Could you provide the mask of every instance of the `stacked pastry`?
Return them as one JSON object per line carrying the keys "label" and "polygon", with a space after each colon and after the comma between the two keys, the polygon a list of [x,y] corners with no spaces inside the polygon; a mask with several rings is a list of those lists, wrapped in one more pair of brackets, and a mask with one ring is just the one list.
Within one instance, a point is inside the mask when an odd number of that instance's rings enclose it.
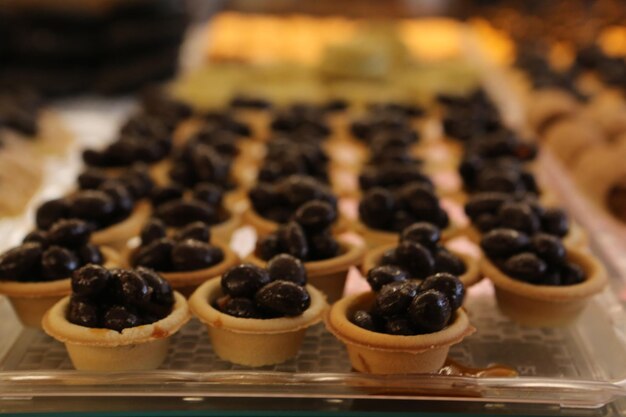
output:
{"label": "stacked pastry", "polygon": [[42,177],[42,168],[45,156],[62,153],[72,141],[72,137],[58,116],[52,111],[44,107],[40,97],[28,90],[7,90],[0,94],[0,194],[2,198],[0,202],[0,218],[14,216],[22,212],[39,187]]}

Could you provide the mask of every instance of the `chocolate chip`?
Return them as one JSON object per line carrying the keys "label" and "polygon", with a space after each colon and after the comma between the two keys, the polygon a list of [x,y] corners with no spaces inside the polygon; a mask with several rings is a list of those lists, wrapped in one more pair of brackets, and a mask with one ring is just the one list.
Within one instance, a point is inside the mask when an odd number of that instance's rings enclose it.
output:
{"label": "chocolate chip", "polygon": [[74,271],[71,280],[71,284],[73,293],[82,297],[93,297],[99,295],[108,285],[112,278],[110,272],[106,269],[97,265],[87,265]]}
{"label": "chocolate chip", "polygon": [[155,241],[162,238],[166,238],[166,227],[164,223],[159,219],[151,218],[143,227],[140,233],[141,245],[146,246]]}
{"label": "chocolate chip", "polygon": [[217,220],[216,212],[212,207],[198,201],[191,201],[175,200],[163,204],[156,209],[156,216],[165,222],[168,226],[177,227],[182,227],[193,222],[200,221],[209,224],[215,224]]}
{"label": "chocolate chip", "polygon": [[228,298],[221,310],[224,313],[235,317],[244,318],[260,318],[261,314],[256,307],[254,302],[247,298]]}
{"label": "chocolate chip", "polygon": [[287,253],[299,259],[307,259],[309,252],[308,244],[305,233],[299,224],[295,222],[289,222],[289,223],[279,228],[277,232],[279,238],[281,242],[281,247],[284,247]]}
{"label": "chocolate chip", "polygon": [[403,230],[400,236],[400,242],[405,241],[410,241],[421,245],[427,248],[434,248],[439,241],[441,236],[438,228],[434,224],[423,222],[414,223],[414,224]]}
{"label": "chocolate chip", "polygon": [[352,315],[351,322],[360,327],[367,330],[374,331],[374,332],[378,331],[378,326],[375,320],[372,315],[368,312],[363,310],[358,310]]}
{"label": "chocolate chip", "polygon": [[0,255],[0,279],[7,280],[32,280],[37,278],[40,272],[39,269],[43,252],[42,246],[39,243],[31,242],[20,245]]}
{"label": "chocolate chip", "polygon": [[433,257],[428,249],[421,245],[410,241],[401,242],[396,249],[396,257],[401,266],[407,269],[412,278],[423,279],[432,274],[434,270],[434,261]]}
{"label": "chocolate chip", "polygon": [[139,326],[141,323],[141,319],[128,308],[124,306],[114,305],[108,309],[104,315],[102,324],[106,328],[120,332],[124,329]]}
{"label": "chocolate chip", "polygon": [[530,242],[529,237],[525,234],[519,231],[512,229],[506,229],[500,228],[489,231],[482,237],[480,245],[486,255],[490,258],[508,257],[525,249],[529,246]]}
{"label": "chocolate chip", "polygon": [[526,252],[522,252],[507,259],[504,264],[504,269],[507,274],[517,279],[531,283],[539,283],[543,280],[547,267],[546,263],[536,255],[534,253]]}
{"label": "chocolate chip", "polygon": [[262,309],[288,316],[298,316],[308,309],[311,303],[311,299],[309,294],[305,288],[289,281],[278,280],[270,283],[262,287],[256,294],[254,298],[257,305]]}
{"label": "chocolate chip", "polygon": [[80,326],[91,327],[99,327],[100,322],[98,312],[98,307],[94,304],[83,298],[72,295],[69,306],[67,318],[72,323]]}
{"label": "chocolate chip", "polygon": [[51,226],[59,220],[65,218],[69,215],[69,206],[68,201],[64,198],[60,198],[58,199],[50,200],[39,206],[36,212],[36,221],[37,227],[44,230],[48,230]]}
{"label": "chocolate chip", "polygon": [[269,272],[264,269],[251,264],[241,264],[231,268],[223,274],[221,284],[224,294],[229,295],[234,298],[242,297],[247,298],[252,298],[259,289],[270,282]]}
{"label": "chocolate chip", "polygon": [[105,224],[111,217],[115,209],[115,204],[111,197],[102,191],[94,190],[87,190],[85,191],[81,191],[71,198],[69,212],[70,216],[99,224]]}
{"label": "chocolate chip", "polygon": [[44,279],[49,280],[53,280],[70,277],[73,271],[78,268],[80,261],[76,254],[69,250],[58,246],[51,246],[43,252],[42,259],[42,274]]}
{"label": "chocolate chip", "polygon": [[434,262],[435,260],[434,269],[437,272],[446,272],[458,276],[463,275],[466,271],[466,267],[464,263],[462,258],[456,255],[444,247],[440,247],[435,250],[434,255]]}
{"label": "chocolate chip", "polygon": [[151,242],[146,246],[141,246],[133,257],[133,265],[147,267],[159,271],[167,271],[172,269],[171,258],[175,242],[168,238],[162,238]]}
{"label": "chocolate chip", "polygon": [[408,318],[413,327],[417,329],[420,333],[432,333],[444,329],[449,322],[452,314],[452,310],[447,297],[441,292],[434,290],[429,290],[419,294],[412,300],[408,309]]}
{"label": "chocolate chip", "polygon": [[456,310],[462,306],[465,294],[465,288],[462,282],[454,275],[447,273],[438,273],[425,279],[421,284],[420,291],[436,290],[445,295],[448,299],[451,310]]}
{"label": "chocolate chip", "polygon": [[391,265],[384,265],[382,266],[378,266],[368,271],[367,277],[367,281],[372,289],[374,291],[378,291],[385,285],[394,282],[406,281],[409,277],[407,271],[397,266]]}
{"label": "chocolate chip", "polygon": [[224,258],[221,249],[212,246],[208,243],[193,239],[187,239],[178,242],[174,245],[171,256],[174,268],[179,271],[190,271],[208,268],[220,262]]}
{"label": "chocolate chip", "polygon": [[294,214],[294,220],[299,224],[307,231],[319,231],[330,227],[337,217],[337,213],[333,206],[326,202],[317,200],[313,200],[301,205]]}
{"label": "chocolate chip", "polygon": [[267,269],[271,280],[273,281],[280,280],[293,282],[302,286],[306,284],[307,280],[307,273],[304,264],[299,259],[287,254],[280,254],[270,259],[267,265]]}
{"label": "chocolate chip", "polygon": [[398,282],[393,282],[382,287],[376,295],[375,307],[379,313],[387,318],[404,314],[412,299],[416,296],[419,284],[412,281],[402,281]]}

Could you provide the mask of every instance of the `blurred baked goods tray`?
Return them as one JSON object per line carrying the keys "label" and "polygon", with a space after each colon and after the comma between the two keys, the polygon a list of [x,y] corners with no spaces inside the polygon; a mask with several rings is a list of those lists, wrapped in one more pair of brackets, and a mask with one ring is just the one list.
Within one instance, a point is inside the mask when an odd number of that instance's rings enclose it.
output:
{"label": "blurred baked goods tray", "polygon": [[[157,371],[101,373],[74,371],[64,347],[41,331],[22,327],[5,297],[0,300],[2,342],[0,346],[0,385],[3,397],[9,398],[143,396],[199,397],[334,398],[367,398],[442,401],[442,410],[449,401],[550,404],[565,407],[599,408],[626,394],[626,366],[624,362],[626,321],[614,292],[608,289],[595,299],[575,324],[564,328],[536,329],[519,326],[502,315],[496,307],[491,283],[486,280],[469,290],[467,309],[477,332],[450,350],[450,363],[437,375],[376,376],[353,372],[345,349],[321,324],[309,330],[297,358],[280,365],[260,368],[250,368],[231,364],[218,358],[213,351],[204,326],[194,319],[174,336],[166,363]],[[92,145],[108,139],[107,134],[133,107],[132,102],[84,102],[66,103],[61,111],[67,123],[77,135],[81,146]],[[72,158],[64,171],[53,165],[48,172],[51,178],[76,174],[79,167],[78,158]],[[28,229],[28,216],[12,224],[14,237]],[[58,192],[58,183],[49,180],[38,198]],[[620,280],[619,272],[611,270],[612,279]],[[3,240],[3,247],[13,242]],[[351,279],[362,279],[356,274]]]}

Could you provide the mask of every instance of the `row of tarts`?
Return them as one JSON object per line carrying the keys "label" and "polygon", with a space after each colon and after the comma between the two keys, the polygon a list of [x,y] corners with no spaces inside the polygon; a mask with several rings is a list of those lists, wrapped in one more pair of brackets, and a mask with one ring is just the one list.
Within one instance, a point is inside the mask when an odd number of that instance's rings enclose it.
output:
{"label": "row of tarts", "polygon": [[[281,137],[267,141],[267,135],[255,134],[252,140],[240,141],[250,127],[229,116],[210,113],[199,127],[188,108],[168,99],[150,97],[140,115],[132,117],[121,129],[119,139],[101,151],[86,150],[83,159],[89,168],[78,177],[78,191],[40,205],[36,215],[37,229],[25,237],[23,244],[0,256],[0,291],[8,296],[24,325],[39,326],[65,344],[76,369],[95,370],[150,369],[158,367],[167,354],[168,338],[189,320],[190,311],[207,326],[216,354],[227,360],[252,367],[279,363],[296,355],[306,328],[325,318],[327,329],[345,343],[354,369],[365,372],[392,373],[434,372],[444,364],[449,347],[475,331],[462,307],[466,288],[488,275],[495,284],[500,310],[524,325],[562,325],[577,318],[590,296],[602,289],[606,280],[602,268],[582,246],[581,239],[566,243],[577,232],[558,211],[543,208],[534,197],[538,188],[512,156],[528,159],[529,151],[495,121],[492,106],[481,93],[465,98],[441,97],[446,147],[458,155],[465,193],[455,199],[467,199],[465,209],[473,224],[463,230],[441,208],[425,164],[412,151],[426,146],[414,132],[422,111],[406,105],[371,106],[361,119],[345,124],[345,105],[329,102],[324,109],[297,105],[271,119],[264,101],[245,99],[233,102],[236,114],[249,122],[255,132],[279,131]],[[352,221],[339,214],[337,200],[327,184],[336,185],[326,172],[359,171],[359,221]],[[239,225],[239,207],[246,196],[250,203],[242,218],[260,234],[256,249],[243,265],[226,243]],[[341,298],[349,268],[362,267],[373,292]],[[481,245],[485,255],[479,260],[447,248],[441,243],[462,233]],[[355,155],[368,148],[370,160],[337,161],[337,144],[350,146]],[[242,173],[255,164],[259,182],[242,193]],[[364,238],[368,249],[339,234],[351,228]],[[323,138],[341,129],[342,120],[351,134],[340,138]],[[254,161],[259,148],[266,148],[262,162]],[[332,129],[321,122],[333,114]],[[336,303],[328,310],[326,298]]]}

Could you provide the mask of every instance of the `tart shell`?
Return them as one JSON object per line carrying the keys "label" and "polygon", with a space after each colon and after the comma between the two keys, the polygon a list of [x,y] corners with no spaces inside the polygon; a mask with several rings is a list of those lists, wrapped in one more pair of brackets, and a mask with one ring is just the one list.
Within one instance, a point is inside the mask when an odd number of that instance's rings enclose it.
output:
{"label": "tart shell", "polygon": [[369,331],[355,325],[348,319],[356,310],[365,309],[371,306],[375,298],[375,293],[367,292],[344,298],[333,305],[325,319],[327,329],[341,341],[345,344],[353,368],[360,372],[379,374],[395,374],[428,373],[437,371],[444,365],[450,346],[458,343],[475,331],[463,309],[456,310],[454,321],[447,327],[441,331],[429,334],[410,336],[399,336]]}
{"label": "tart shell", "polygon": [[76,369],[94,371],[113,371],[148,370],[157,368],[164,360],[167,354],[169,343],[169,337],[180,329],[190,318],[188,307],[185,299],[180,293],[174,292],[175,302],[172,312],[164,318],[151,324],[124,329],[120,332],[103,328],[91,328],[77,325],[68,321],[66,317],[70,299],[69,295],[56,303],[45,315],[42,322],[43,328],[46,333],[66,345],[70,358]]}
{"label": "tart shell", "polygon": [[[466,288],[471,286],[481,281],[483,277],[479,262],[476,258],[468,254],[449,249],[452,253],[460,258],[465,265],[466,269],[465,273],[459,276],[459,278]],[[387,250],[395,248],[398,244],[392,244],[373,249],[366,254],[363,266],[363,275],[367,276],[368,271],[379,265],[380,260],[382,256]]]}
{"label": "tart shell", "polygon": [[211,280],[200,286],[188,301],[191,310],[197,318],[207,326],[213,348],[218,356],[223,359],[237,364],[256,367],[281,363],[297,355],[307,328],[321,321],[327,306],[325,297],[320,291],[309,285],[306,287],[311,297],[311,305],[302,315],[295,317],[286,317],[271,319],[247,319],[234,317],[223,313],[214,308],[211,304],[222,295],[221,284],[221,276]]}
{"label": "tart shell", "polygon": [[[6,295],[23,325],[28,327],[41,328],[41,321],[47,310],[48,310],[63,297],[71,293],[71,278],[67,278],[44,282],[29,282],[7,281],[0,281],[0,294]],[[104,246],[100,248],[105,260],[105,267],[116,267],[120,265],[120,261],[118,253],[112,249]]]}
{"label": "tart shell", "polygon": [[[353,266],[358,268],[362,264],[365,254],[365,249],[363,246],[354,244],[346,239],[338,238],[342,253],[338,256],[330,259],[303,263],[307,272],[308,282],[327,296],[329,301],[333,302],[341,298],[343,294],[346,280],[349,270]],[[251,263],[261,267],[265,267],[267,262],[258,257],[254,252],[246,258]]]}
{"label": "tart shell", "polygon": [[586,280],[579,284],[564,286],[547,286],[530,284],[510,277],[498,269],[486,256],[481,259],[481,268],[485,276],[489,277],[494,284],[496,297],[499,309],[513,320],[523,325],[535,327],[558,327],[574,322],[583,311],[591,297],[595,294],[601,292],[607,282],[606,271],[594,257],[585,251],[569,248],[567,256],[570,261],[582,267],[586,274]]}

